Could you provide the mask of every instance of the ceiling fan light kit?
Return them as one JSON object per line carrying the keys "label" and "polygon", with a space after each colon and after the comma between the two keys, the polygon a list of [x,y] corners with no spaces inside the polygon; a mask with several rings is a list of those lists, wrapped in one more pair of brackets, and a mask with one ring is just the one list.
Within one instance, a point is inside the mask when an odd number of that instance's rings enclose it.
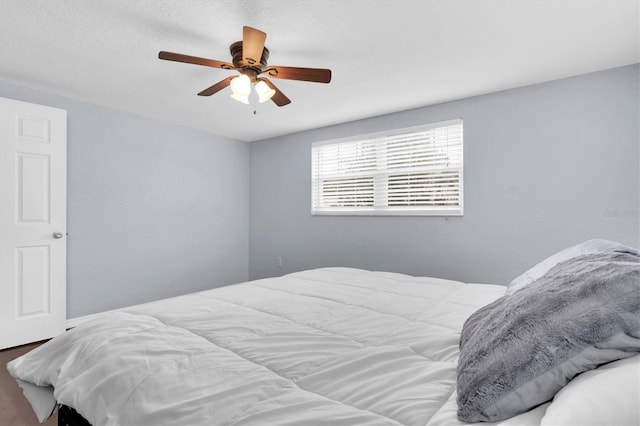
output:
{"label": "ceiling fan light kit", "polygon": [[272,98],[275,94],[275,90],[270,88],[269,87],[264,81],[260,80],[255,85],[255,90],[259,97],[259,102],[262,103]]}
{"label": "ceiling fan light kit", "polygon": [[247,75],[241,74],[240,76],[232,78],[230,82],[230,86],[232,91],[231,97],[245,104],[249,104],[248,96],[250,95],[251,89],[251,81]]}
{"label": "ceiling fan light kit", "polygon": [[274,78],[323,83],[329,83],[331,79],[331,69],[287,67],[283,66],[268,66],[269,51],[264,45],[266,38],[266,33],[250,27],[243,26],[243,40],[231,44],[230,51],[232,58],[232,63],[163,51],[159,51],[159,59],[195,64],[228,70],[236,70],[241,74],[236,77],[228,77],[197,94],[203,96],[210,96],[230,85],[232,91],[231,98],[248,105],[252,85],[254,85],[258,99],[261,103],[270,99],[279,107],[286,105],[291,102],[269,79],[260,75],[264,74]]}

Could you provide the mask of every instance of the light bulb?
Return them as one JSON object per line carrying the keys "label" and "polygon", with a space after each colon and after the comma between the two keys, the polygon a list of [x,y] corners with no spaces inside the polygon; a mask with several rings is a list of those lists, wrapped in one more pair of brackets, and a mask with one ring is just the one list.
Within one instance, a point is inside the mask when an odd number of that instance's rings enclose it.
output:
{"label": "light bulb", "polygon": [[236,93],[249,95],[251,86],[251,81],[249,77],[245,74],[241,74],[241,75],[232,79],[230,84],[233,92]]}
{"label": "light bulb", "polygon": [[251,80],[247,75],[241,74],[240,76],[236,77],[231,80],[230,84],[232,91],[231,97],[245,104],[249,104],[248,96],[249,96],[251,89]]}
{"label": "light bulb", "polygon": [[260,80],[255,86],[255,89],[259,97],[259,102],[262,103],[270,99],[274,96],[275,92],[275,90],[270,88],[264,81]]}

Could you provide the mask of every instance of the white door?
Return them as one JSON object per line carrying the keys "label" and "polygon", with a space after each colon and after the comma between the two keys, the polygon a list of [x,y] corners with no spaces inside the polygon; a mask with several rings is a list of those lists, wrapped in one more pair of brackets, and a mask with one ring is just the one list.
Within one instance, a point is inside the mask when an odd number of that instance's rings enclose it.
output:
{"label": "white door", "polygon": [[64,331],[66,319],[66,111],[4,98],[0,99],[0,349],[19,345],[52,337]]}

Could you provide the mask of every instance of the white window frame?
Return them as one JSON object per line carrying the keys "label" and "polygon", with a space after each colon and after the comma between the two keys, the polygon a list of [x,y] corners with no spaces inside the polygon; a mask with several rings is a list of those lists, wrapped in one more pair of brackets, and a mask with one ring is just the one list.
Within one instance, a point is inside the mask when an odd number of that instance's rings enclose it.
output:
{"label": "white window frame", "polygon": [[[313,142],[311,152],[312,169],[311,178],[311,215],[374,216],[462,216],[464,212],[463,174],[464,164],[464,152],[463,122],[461,118],[429,124],[325,141]],[[459,146],[451,147],[459,152],[459,165],[443,167],[439,166],[435,172],[457,173],[458,179],[458,204],[446,206],[388,206],[388,183],[389,170],[379,164],[386,164],[387,143],[395,137],[401,135],[423,132],[438,128],[443,128],[460,125]],[[376,165],[372,171],[368,169],[358,173],[363,179],[367,179],[367,185],[374,185],[374,199],[372,206],[341,206],[323,207],[319,205],[323,197],[323,178],[319,176],[320,164],[319,153],[322,146],[331,145],[355,146],[363,142],[369,143],[369,162],[374,156]],[[375,156],[370,153],[371,149],[370,143],[375,145]],[[424,173],[429,173],[429,169],[419,169]],[[324,181],[330,178],[325,176]]]}

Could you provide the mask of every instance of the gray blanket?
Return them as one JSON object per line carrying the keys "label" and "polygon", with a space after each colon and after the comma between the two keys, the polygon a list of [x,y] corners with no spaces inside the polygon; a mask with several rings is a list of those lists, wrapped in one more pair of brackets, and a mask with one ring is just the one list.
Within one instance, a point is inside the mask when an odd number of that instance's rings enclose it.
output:
{"label": "gray blanket", "polygon": [[506,296],[478,310],[465,323],[461,335],[457,390],[458,418],[468,422],[502,420],[526,411],[548,400],[576,375],[606,363],[640,353],[640,257],[633,253],[606,253],[584,255],[558,264],[542,277],[511,296]]}

